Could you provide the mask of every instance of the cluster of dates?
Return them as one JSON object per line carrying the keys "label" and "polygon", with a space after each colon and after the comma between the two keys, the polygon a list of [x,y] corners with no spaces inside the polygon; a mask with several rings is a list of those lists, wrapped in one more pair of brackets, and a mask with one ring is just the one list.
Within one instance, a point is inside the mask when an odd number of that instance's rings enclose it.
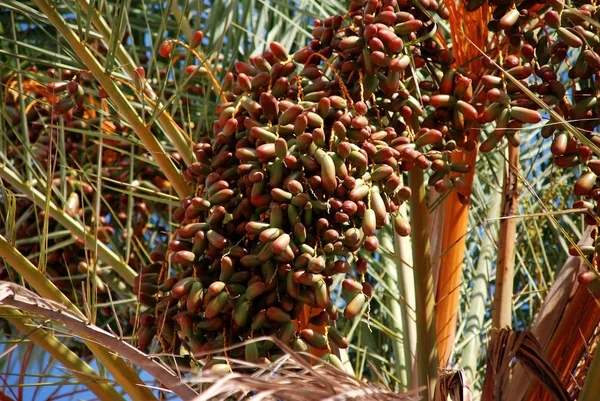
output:
{"label": "cluster of dates", "polygon": [[[165,261],[159,260],[143,269],[134,286],[140,302],[151,308],[140,316],[138,347],[145,349],[157,334],[164,348],[175,351],[181,343],[195,356],[257,336],[274,335],[297,351],[312,347],[328,350],[349,345],[335,325],[338,313],[329,290],[335,275],[344,274],[343,288],[349,296],[343,314],[349,320],[363,312],[371,295],[371,286],[363,280],[368,264],[362,252],[375,252],[379,246],[375,232],[391,222],[399,236],[410,235],[410,223],[396,212],[399,205],[411,198],[411,190],[401,182],[403,173],[414,168],[434,170],[432,184],[441,191],[455,188],[466,202],[471,190],[460,176],[471,168],[464,163],[450,163],[449,154],[459,148],[473,151],[476,144],[465,137],[466,123],[477,120],[477,110],[469,103],[473,96],[471,80],[459,74],[444,84],[446,96],[457,105],[456,110],[438,113],[425,124],[418,123],[424,112],[407,49],[414,55],[419,69],[433,65],[446,70],[453,56],[426,37],[433,23],[423,12],[404,1],[353,1],[346,16],[337,15],[315,23],[311,44],[290,56],[279,43],[271,43],[269,52],[235,64],[235,73],[228,73],[222,87],[227,100],[218,106],[212,133],[194,146],[196,160],[184,173],[184,177],[197,186],[194,194],[182,200],[173,217],[181,225],[169,246]],[[232,350],[230,355],[252,361],[273,355],[272,344],[249,342],[243,350]],[[302,327],[296,321],[306,308],[311,309],[311,325],[325,327],[324,333]],[[168,56],[174,47],[168,40],[161,47],[161,56]],[[172,264],[175,273],[167,280],[168,262]],[[187,67],[186,72],[196,74],[202,67]],[[435,1],[427,2],[429,11],[437,8]]]}
{"label": "cluster of dates", "polygon": [[[494,19],[489,25],[492,30],[503,30],[509,39],[508,54],[501,63],[505,72],[500,71],[489,59],[483,61],[495,73],[482,76],[480,80],[484,88],[480,102],[487,107],[477,120],[481,125],[495,121],[494,132],[481,143],[480,150],[486,152],[492,150],[504,137],[512,147],[520,144],[519,131],[524,123],[540,123],[542,119],[542,103],[565,120],[577,131],[578,135],[565,128],[558,119],[550,118],[540,131],[543,138],[552,138],[551,150],[554,165],[561,168],[583,166],[584,171],[574,186],[574,194],[594,200],[579,200],[573,206],[588,208],[591,213],[585,213],[585,223],[598,225],[593,212],[597,212],[597,204],[600,194],[597,177],[600,173],[600,159],[593,155],[600,145],[600,138],[594,132],[598,125],[600,110],[597,91],[600,87],[600,39],[597,21],[600,16],[597,5],[588,4],[566,5],[557,0],[546,2],[525,1],[516,5],[495,2]],[[519,86],[505,77],[508,73],[519,81]]]}
{"label": "cluster of dates", "polygon": [[[145,200],[134,196],[130,205],[129,197],[113,183],[138,181],[139,185],[156,192],[169,193],[170,184],[145,150],[137,146],[132,155],[130,142],[112,134],[128,135],[129,128],[111,116],[99,117],[93,81],[88,73],[64,69],[59,72],[52,68],[43,71],[32,65],[28,70],[28,77],[22,80],[23,92],[18,91],[16,74],[12,72],[2,78],[2,83],[8,87],[3,110],[8,118],[3,119],[2,129],[9,139],[5,157],[13,164],[6,167],[25,180],[31,167],[28,163],[28,155],[42,173],[52,171],[53,200],[56,206],[70,217],[86,225],[86,232],[95,233],[98,240],[124,250],[127,239],[137,244],[147,244],[150,238],[149,232],[163,232],[167,229],[159,225],[160,219],[151,222],[151,214],[167,216],[170,212],[167,205]],[[87,284],[97,289],[97,303],[110,303],[107,285],[102,279],[117,280],[115,273],[100,274],[93,285],[87,282],[93,275],[89,265],[91,244],[76,238],[49,214],[48,225],[44,226],[47,211],[21,195],[5,180],[1,196],[9,206],[10,192],[14,192],[15,198],[14,211],[15,223],[1,226],[0,234],[8,238],[15,237],[17,249],[35,264],[43,250],[37,237],[45,236],[43,228],[48,230],[44,262],[44,271],[53,283],[74,302],[82,301]],[[95,210],[97,162],[100,158],[102,165],[102,200],[99,210]],[[134,245],[127,261],[136,271],[148,262]],[[19,277],[0,261],[0,279],[13,280]],[[122,326],[125,333],[131,332],[133,326],[128,324],[130,311],[119,307],[118,312],[124,320]],[[105,136],[102,146],[83,131],[101,131]],[[114,314],[110,307],[103,307],[99,325]],[[28,143],[22,138],[24,125],[27,127]],[[125,229],[130,222],[132,230]],[[172,154],[173,158],[180,159],[177,154]]]}
{"label": "cluster of dates", "polygon": [[[462,175],[471,171],[471,165],[451,159],[454,152],[490,152],[504,142],[518,148],[522,125],[543,122],[541,101],[580,132],[576,137],[553,118],[540,130],[543,138],[552,138],[553,163],[561,169],[585,165],[585,170],[574,186],[574,194],[588,198],[573,205],[595,211],[599,197],[600,159],[594,157],[594,147],[600,147],[600,137],[594,134],[599,118],[600,39],[597,32],[598,8],[590,3],[566,6],[558,0],[513,2],[490,0],[493,11],[489,31],[498,33],[498,46],[482,58],[484,71],[453,69],[453,53],[436,37],[434,17],[448,18],[448,9],[434,0],[353,0],[346,14],[315,21],[311,43],[290,56],[279,43],[272,43],[266,53],[235,64],[235,73],[228,73],[221,87],[226,100],[219,105],[212,132],[194,147],[196,161],[185,170],[184,177],[196,186],[194,194],[182,200],[173,217],[180,225],[165,254],[153,253],[153,263],[141,269],[134,288],[140,302],[150,308],[139,317],[138,344],[143,350],[158,336],[164,348],[175,350],[183,343],[195,355],[257,336],[274,335],[295,349],[348,347],[347,341],[336,327],[338,313],[329,290],[335,275],[345,275],[343,285],[348,301],[343,313],[350,320],[364,311],[372,290],[364,278],[368,266],[364,253],[378,251],[377,230],[391,223],[400,236],[410,235],[410,223],[396,212],[399,205],[411,198],[411,190],[403,184],[403,173],[416,168],[428,171],[429,183],[437,192],[455,191],[460,201],[467,204],[472,190]],[[84,144],[78,131],[95,126],[121,133],[128,129],[118,121],[93,117],[86,108],[88,93],[107,96],[87,72],[50,71],[52,81],[25,114],[34,156],[44,169],[60,140],[56,122],[60,114],[65,128],[64,146],[67,154],[80,165],[98,158],[97,147]],[[130,219],[134,224],[132,235],[142,240],[152,213],[166,211],[135,201],[135,216],[128,216],[128,197],[116,192],[102,191],[106,204],[100,212],[103,241],[114,235],[129,236],[121,227]],[[58,278],[87,272],[84,244],[76,242],[52,251],[47,260],[49,275]],[[91,207],[94,187],[69,177],[66,211],[88,222],[96,216]],[[34,235],[44,215],[28,201],[18,200],[17,215],[23,216],[16,231],[18,240]],[[107,148],[103,150],[104,177],[128,182],[132,161]],[[150,182],[160,191],[168,191],[169,185],[155,165],[135,162],[132,171],[137,179]],[[252,361],[273,355],[272,344],[252,342],[232,355]],[[20,99],[10,95],[5,106],[9,136],[20,126]],[[298,325],[299,316],[309,308],[312,326],[326,327],[325,334]],[[197,78],[211,74],[205,66],[188,66],[185,72]],[[133,89],[141,90],[147,81],[143,67],[137,68]],[[175,41],[166,41],[160,48],[161,57],[172,57]],[[201,85],[192,84],[184,101],[204,93]],[[107,139],[104,144],[127,151],[130,143]],[[196,31],[188,48],[198,48],[204,36]],[[39,251],[24,241],[19,250],[28,255]],[[467,10],[473,11],[484,5],[480,0],[467,1]],[[592,212],[585,215],[588,224],[598,224]],[[141,261],[133,255],[129,265],[138,268]],[[24,152],[18,140],[10,152]],[[186,118],[175,114],[174,120],[182,125]],[[66,293],[74,282],[62,281]],[[164,92],[167,98],[175,87],[170,84]],[[185,51],[173,57],[185,60]],[[117,218],[105,218],[114,211]],[[49,246],[61,244],[52,239]],[[481,131],[491,135],[472,135]]]}
{"label": "cluster of dates", "polygon": [[[194,147],[196,161],[183,173],[187,180],[197,185],[195,194],[183,200],[173,216],[181,225],[165,259],[175,265],[175,274],[165,282],[168,262],[159,260],[143,269],[136,285],[139,300],[154,309],[143,314],[138,334],[140,347],[145,349],[156,335],[171,348],[182,343],[195,355],[260,335],[275,335],[295,349],[345,347],[348,343],[335,326],[338,315],[329,291],[335,275],[347,275],[342,286],[349,298],[343,314],[350,320],[363,311],[372,289],[363,279],[368,265],[363,253],[378,250],[376,231],[391,222],[399,235],[410,235],[410,224],[396,212],[399,205],[409,199],[412,191],[403,184],[403,173],[416,168],[428,170],[429,184],[439,192],[454,190],[460,201],[467,204],[472,190],[463,176],[472,166],[452,159],[453,152],[490,152],[505,140],[510,146],[519,147],[522,126],[543,122],[542,102],[581,132],[577,139],[552,118],[540,131],[544,138],[552,137],[553,164],[565,168],[583,164],[588,168],[575,185],[575,195],[600,198],[597,182],[600,162],[581,138],[600,146],[593,129],[598,125],[597,91],[600,66],[598,30],[588,19],[597,19],[597,7],[587,4],[571,10],[558,1],[495,4],[489,31],[500,33],[499,47],[483,58],[483,71],[450,68],[455,58],[434,34],[433,14],[446,19],[449,11],[435,1],[352,0],[347,14],[316,21],[311,43],[290,56],[279,43],[272,43],[268,52],[236,64],[234,73],[228,73],[222,87],[226,100],[218,106],[212,133]],[[272,355],[271,344],[250,343],[236,355],[252,361]],[[296,321],[306,306],[315,312],[310,324],[326,327],[324,335],[302,327]],[[206,67],[188,66],[188,74],[207,75]],[[161,48],[161,56],[169,56],[174,46],[168,40]],[[482,3],[470,1],[466,8],[475,11]],[[578,201],[591,211],[596,206],[589,201]],[[586,223],[597,224],[591,213],[586,215]],[[476,133],[482,131],[492,132],[486,138]]]}

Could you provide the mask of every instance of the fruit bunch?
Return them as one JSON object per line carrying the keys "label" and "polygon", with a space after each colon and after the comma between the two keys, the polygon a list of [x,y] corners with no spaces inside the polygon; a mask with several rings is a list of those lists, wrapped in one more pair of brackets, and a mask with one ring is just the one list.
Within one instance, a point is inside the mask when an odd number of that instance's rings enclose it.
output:
{"label": "fruit bunch", "polygon": [[596,226],[597,201],[600,195],[597,178],[600,173],[599,148],[600,140],[593,130],[597,128],[600,109],[597,99],[600,77],[600,40],[597,22],[599,16],[597,6],[590,4],[581,4],[575,9],[559,1],[541,2],[526,1],[515,5],[495,3],[494,18],[489,25],[490,30],[502,32],[507,39],[504,53],[499,53],[495,63],[488,57],[483,60],[487,70],[480,80],[483,87],[479,101],[487,108],[478,116],[478,122],[483,126],[494,121],[494,132],[480,144],[480,151],[487,152],[493,150],[505,137],[510,146],[518,147],[520,143],[520,130],[525,123],[541,123],[543,113],[549,113],[549,119],[539,132],[543,138],[552,138],[551,150],[554,165],[560,168],[584,167],[584,171],[574,186],[574,195],[587,197],[594,201],[580,200],[573,206],[587,208],[591,213],[585,213],[585,222]]}
{"label": "fruit bunch", "polygon": [[[364,253],[378,251],[376,231],[391,221],[398,235],[410,235],[410,223],[397,213],[398,206],[412,197],[410,189],[403,185],[403,173],[416,168],[428,171],[429,183],[438,193],[454,190],[462,203],[468,203],[471,192],[468,175],[473,167],[458,156],[478,151],[490,152],[503,142],[518,148],[522,126],[542,122],[543,111],[551,110],[549,123],[540,131],[544,138],[552,137],[553,163],[562,168],[585,163],[589,170],[575,183],[575,196],[600,197],[595,178],[600,169],[591,149],[600,143],[592,133],[598,122],[597,85],[600,68],[598,30],[587,18],[596,16],[596,6],[582,5],[579,10],[563,9],[562,3],[522,3],[515,5],[497,4],[489,28],[496,33],[498,46],[482,56],[481,69],[469,71],[470,62],[453,69],[454,56],[435,32],[434,14],[447,19],[449,11],[434,1],[352,0],[347,13],[316,22],[310,44],[291,55],[278,43],[272,43],[266,53],[235,64],[235,73],[228,73],[220,89],[225,100],[219,104],[212,132],[194,146],[196,160],[184,173],[185,178],[196,185],[196,192],[182,201],[173,218],[181,224],[165,258],[145,268],[136,285],[139,300],[150,307],[139,330],[139,347],[145,348],[157,333],[169,350],[183,343],[193,355],[261,335],[275,335],[296,349],[343,347],[348,343],[334,325],[338,315],[329,291],[335,275],[344,274],[343,288],[349,297],[343,315],[350,320],[363,311],[372,291],[365,279],[367,263]],[[310,323],[326,328],[323,335],[296,323],[306,307],[317,312]],[[270,355],[270,345],[251,343],[246,348],[245,358],[252,360]],[[187,66],[186,72],[203,77],[211,74],[205,66]],[[161,56],[169,56],[175,44],[167,40],[161,48]],[[556,122],[567,119],[578,135]],[[579,203],[590,210],[597,206],[585,200]],[[573,91],[573,103],[568,102],[567,90]],[[590,212],[585,221],[596,225]],[[480,132],[491,132],[484,140]],[[170,261],[174,273],[167,274]],[[479,8],[469,3],[467,9]]]}
{"label": "fruit bunch", "polygon": [[[53,190],[52,199],[59,209],[85,226],[87,231],[122,255],[130,267],[137,271],[148,263],[147,248],[162,247],[166,249],[169,216],[171,212],[167,202],[155,202],[144,196],[149,192],[167,195],[171,193],[170,184],[144,147],[133,146],[130,137],[134,134],[129,126],[109,108],[108,96],[89,71],[51,68],[44,69],[33,64],[27,68],[27,76],[21,78],[22,90],[17,72],[11,71],[0,77],[0,82],[6,91],[2,107],[6,117],[0,120],[0,128],[8,138],[5,156],[12,164],[7,168],[25,180],[33,162],[45,178],[50,171]],[[72,235],[50,215],[47,226],[48,234],[43,269],[50,280],[73,302],[79,303],[86,298],[85,288],[97,289],[95,302],[107,304],[122,297],[129,298],[127,286],[99,261],[96,278],[90,266],[90,246]],[[11,191],[16,197],[14,214],[18,219],[15,225],[0,223],[0,235],[12,238],[11,226],[15,228],[16,248],[36,265],[42,248],[38,239],[44,236],[43,226],[47,212],[19,194],[19,190],[4,180],[0,198],[11,199]],[[166,69],[158,70],[159,79],[147,77],[144,67],[136,68],[133,83],[113,77],[130,99],[143,96],[140,89],[146,82],[166,100],[182,87],[168,79]],[[136,323],[135,310],[124,304],[116,308],[102,307],[97,321],[100,326],[112,319],[116,309],[124,335],[129,335]],[[183,84],[186,93],[179,96],[183,104],[203,94],[203,87],[192,81]],[[0,259],[0,280],[18,280],[18,275]],[[94,40],[89,43],[99,55],[106,56],[108,49],[100,41]],[[100,210],[95,209],[97,195],[96,176],[102,174]],[[171,116],[177,124],[185,128],[188,117],[180,111]],[[183,158],[171,151],[168,156],[178,164]],[[146,98],[156,101],[156,95],[146,91]],[[102,133],[102,146],[97,137],[90,133]],[[138,55],[140,61],[145,64],[149,57]],[[182,53],[173,57],[173,62],[187,55]],[[124,191],[129,189],[133,193],[132,199]],[[153,133],[158,136],[157,126],[152,126]],[[132,183],[126,188],[116,183]],[[46,188],[39,186],[38,190],[46,194]],[[110,298],[107,287],[114,287]]]}
{"label": "fruit bunch", "polygon": [[[419,99],[417,70],[447,70],[453,56],[428,34],[434,27],[431,13],[438,9],[436,1],[422,1],[428,6],[416,8],[406,1],[353,1],[347,14],[316,21],[311,44],[291,55],[278,43],[272,43],[266,53],[235,64],[235,73],[228,73],[221,88],[226,101],[219,104],[211,133],[194,146],[196,160],[184,173],[185,178],[196,185],[195,193],[182,200],[173,217],[180,225],[164,259],[143,268],[135,287],[140,302],[150,307],[141,317],[137,345],[144,350],[158,333],[164,349],[177,352],[181,342],[194,356],[257,336],[274,335],[295,349],[345,347],[349,344],[334,324],[339,315],[329,290],[335,275],[344,275],[343,288],[350,297],[342,314],[349,320],[364,312],[372,291],[364,277],[368,266],[363,253],[378,251],[376,231],[392,221],[398,235],[410,235],[410,223],[397,213],[398,206],[409,199],[412,191],[403,185],[402,174],[415,168],[432,170],[432,184],[441,191],[454,187],[467,202],[471,190],[461,177],[471,166],[450,161],[450,154],[458,149],[474,151],[477,143],[466,136],[468,125],[477,119],[477,110],[469,103],[473,98],[472,80],[461,74],[443,76],[441,95],[421,98],[438,104],[438,109],[425,118],[424,106]],[[232,350],[232,355],[253,361],[273,354],[272,345],[249,342],[243,350]],[[312,310],[311,324],[326,330],[303,329],[295,322],[306,307]],[[170,40],[162,44],[160,55],[167,57],[174,47]],[[185,70],[194,73],[204,66]]]}
{"label": "fruit bunch", "polygon": [[[88,73],[84,71],[75,72],[65,69],[59,72],[51,68],[43,71],[32,65],[28,70],[28,76],[22,80],[22,93],[18,89],[17,75],[13,72],[2,77],[2,83],[7,87],[4,110],[9,118],[3,119],[1,128],[8,138],[5,157],[13,163],[3,167],[24,179],[31,168],[26,154],[43,175],[50,171],[53,203],[66,214],[85,225],[87,232],[94,232],[99,240],[118,249],[125,249],[124,245],[129,238],[134,245],[128,257],[128,264],[138,271],[148,261],[142,251],[158,233],[159,242],[168,240],[159,236],[167,229],[160,224],[169,213],[168,205],[154,202],[135,196],[139,192],[134,186],[132,202],[114,182],[131,182],[130,175],[144,187],[156,192],[169,193],[169,183],[144,149],[135,146],[133,154],[131,143],[117,134],[129,135],[129,128],[109,115],[99,116],[101,93]],[[81,291],[88,285],[91,270],[89,265],[91,244],[87,244],[72,235],[50,215],[47,227],[48,235],[43,269],[51,281],[75,303],[85,298]],[[3,181],[3,197],[8,201],[12,190],[16,199],[13,212],[17,219],[13,224],[0,224],[0,234],[10,239],[13,234],[8,228],[13,227],[17,249],[37,265],[40,252],[44,251],[36,237],[44,237],[43,225],[48,212],[19,194],[18,188],[11,187],[10,181]],[[116,273],[102,272],[93,285],[97,290],[97,302],[110,302],[105,280],[115,280]],[[102,200],[99,211],[95,209],[97,163],[99,159],[102,165]],[[18,278],[11,269],[0,261],[0,278],[5,281]],[[129,311],[119,307],[125,332],[134,326],[128,325]],[[85,131],[103,132],[104,137],[102,147]],[[112,308],[101,308],[102,315],[112,317]],[[28,145],[22,137],[22,126],[27,126]],[[38,190],[45,194],[46,188],[38,185]],[[130,219],[131,231],[125,229]],[[22,104],[26,113],[21,113]],[[153,214],[156,221],[150,221]]]}

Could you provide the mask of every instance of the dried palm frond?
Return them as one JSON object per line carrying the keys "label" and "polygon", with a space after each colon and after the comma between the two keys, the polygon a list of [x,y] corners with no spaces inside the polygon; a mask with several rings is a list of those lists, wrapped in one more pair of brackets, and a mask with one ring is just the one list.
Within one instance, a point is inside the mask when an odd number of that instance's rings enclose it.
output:
{"label": "dried palm frond", "polygon": [[481,399],[485,401],[503,400],[503,394],[511,369],[510,363],[514,359],[521,363],[529,375],[537,378],[545,389],[557,400],[567,401],[571,399],[552,363],[548,359],[530,330],[520,331],[502,329],[493,332],[488,355],[488,365]]}
{"label": "dried palm frond", "polygon": [[193,401],[224,400],[244,400],[325,401],[357,400],[408,401],[423,399],[420,394],[426,387],[422,387],[399,394],[390,389],[374,365],[369,366],[380,379],[377,384],[369,383],[365,380],[361,380],[309,353],[297,353],[276,338],[263,336],[252,339],[230,348],[242,346],[252,341],[271,341],[283,352],[282,356],[272,362],[263,358],[263,362],[255,363],[223,357],[214,357],[202,370],[198,376],[192,378],[193,386],[203,388],[202,394]]}
{"label": "dried palm frond", "polygon": [[471,401],[472,395],[471,383],[468,377],[463,370],[452,370],[448,369],[440,374],[435,388],[434,401],[446,401],[449,396],[452,401]]}
{"label": "dried palm frond", "polygon": [[488,355],[487,366],[482,393],[482,400],[487,401],[498,400],[502,400],[502,390],[509,375],[507,373],[510,361],[514,357],[515,345],[515,341],[516,337],[514,332],[509,330],[493,331],[488,351]]}
{"label": "dried palm frond", "polygon": [[527,371],[535,376],[546,389],[555,399],[568,401],[571,399],[562,382],[559,375],[554,366],[544,353],[536,339],[531,332],[528,330],[518,334],[523,338],[519,343],[519,347],[516,353],[517,359],[520,363],[524,365]]}
{"label": "dried palm frond", "polygon": [[[578,289],[577,275],[581,272],[584,267],[584,262],[579,255],[568,257],[557,276],[554,283],[551,287],[541,308],[538,316],[532,326],[532,331],[538,339],[543,348],[547,348],[561,321],[565,314],[568,305],[573,299],[573,295]],[[587,227],[578,243],[578,246],[588,246],[594,244],[594,238],[592,235],[594,231],[593,227]]]}
{"label": "dried palm frond", "polygon": [[[279,358],[272,362],[263,359],[264,363],[253,363],[221,357],[213,359],[192,382],[202,387],[203,391],[194,401],[222,400],[236,399],[301,401],[381,400],[386,401],[409,401],[422,399],[420,393],[426,389],[422,387],[399,394],[390,389],[382,377],[377,385],[359,379],[308,353],[295,352],[277,339],[272,337],[258,337],[248,341],[271,341],[285,353]],[[370,369],[377,370],[372,364]]]}
{"label": "dried palm frond", "polygon": [[[574,374],[577,367],[590,351],[593,346],[598,325],[600,321],[600,308],[594,295],[585,286],[579,286],[572,298],[547,348],[546,354],[556,370],[563,384],[567,387],[572,387],[577,384]],[[527,400],[549,400],[550,396],[542,399],[540,386],[532,385],[528,391]],[[577,395],[576,391],[571,395]]]}
{"label": "dried palm frond", "polygon": [[[150,358],[123,341],[86,321],[60,304],[43,298],[19,285],[8,282],[0,282],[0,305],[14,308],[55,321],[72,330],[79,336],[97,341],[144,369],[160,381],[164,386],[182,399],[199,401],[206,400],[246,399],[250,397],[254,400],[317,400],[321,401],[352,400],[368,400],[397,401],[418,400],[422,388],[398,395],[382,382],[377,385],[369,384],[329,365],[322,364],[314,366],[308,358],[315,358],[310,355],[302,355],[294,352],[276,339],[268,337],[252,339],[254,341],[269,340],[274,342],[285,352],[284,356],[271,363],[265,364],[253,364],[243,361],[228,359],[219,364],[217,359],[212,359],[199,376],[194,381],[194,385],[201,385],[205,390],[196,398],[197,393],[174,372],[157,360]],[[224,366],[226,374],[221,373]]]}
{"label": "dried palm frond", "polygon": [[[532,332],[561,377],[563,383],[570,391],[571,396],[576,398],[578,386],[583,382],[581,369],[576,367],[586,360],[588,344],[594,344],[594,332],[600,320],[600,309],[595,299],[586,288],[581,286],[577,279],[578,274],[585,270],[585,264],[580,256],[570,256],[563,265],[548,293],[532,327]],[[517,366],[507,387],[506,392],[508,399],[542,400],[550,399],[537,383],[530,384],[530,378],[525,373],[523,367]],[[588,227],[581,236],[578,246],[593,245],[595,235],[593,227]]]}
{"label": "dried palm frond", "polygon": [[162,383],[166,388],[185,401],[193,399],[198,393],[182,380],[177,373],[160,361],[150,357],[116,336],[90,323],[82,316],[76,313],[59,303],[42,297],[23,287],[10,282],[0,281],[0,308],[14,308],[30,314],[25,316],[32,318],[36,316],[40,316],[62,325],[73,332],[79,337],[84,340],[102,345],[107,349],[121,357],[140,367]]}
{"label": "dried palm frond", "polygon": [[399,394],[382,385],[376,386],[357,379],[334,367],[324,364],[312,366],[308,359],[310,355],[302,355],[289,350],[282,344],[277,344],[286,351],[285,355],[273,362],[261,365],[254,365],[247,362],[229,359],[223,362],[223,367],[227,363],[230,369],[229,373],[220,373],[210,369],[204,369],[195,380],[203,385],[204,391],[193,401],[201,401],[235,399],[303,401],[378,400],[394,401],[417,400],[422,398],[418,395],[423,388]]}

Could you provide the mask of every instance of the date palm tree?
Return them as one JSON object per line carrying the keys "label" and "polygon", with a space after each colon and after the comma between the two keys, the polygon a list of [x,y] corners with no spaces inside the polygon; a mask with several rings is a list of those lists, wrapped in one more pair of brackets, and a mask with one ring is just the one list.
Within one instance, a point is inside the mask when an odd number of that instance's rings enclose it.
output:
{"label": "date palm tree", "polygon": [[[261,2],[211,1],[0,0],[0,309],[2,310],[2,400],[50,399],[229,399],[228,397],[270,396],[273,399],[591,400],[598,394],[600,363],[596,353],[600,323],[599,286],[596,261],[596,173],[600,173],[596,135],[599,24],[595,5],[563,2],[351,1]],[[260,326],[250,336],[234,335],[223,318],[236,319],[228,305],[242,296],[250,298],[251,277],[232,283],[218,275],[209,282],[226,282],[213,298],[224,298],[213,320],[207,314],[213,294],[193,306],[177,304],[176,287],[189,292],[193,280],[184,280],[200,239],[182,238],[183,223],[209,224],[186,214],[193,199],[203,196],[209,171],[216,171],[222,161],[197,155],[212,147],[217,152],[228,123],[235,124],[237,147],[252,148],[254,156],[230,155],[237,167],[256,155],[260,144],[282,139],[270,132],[273,117],[258,144],[238,135],[237,124],[255,118],[244,99],[272,92],[273,83],[256,84],[260,66],[293,63],[299,77],[278,97],[318,118],[320,99],[366,126],[348,126],[358,132],[368,126],[393,130],[403,138],[349,139],[348,155],[333,147],[334,129],[326,111],[318,128],[330,142],[324,156],[308,155],[316,165],[315,174],[305,154],[302,184],[316,190],[309,195],[343,198],[338,170],[331,173],[323,160],[364,157],[374,183],[375,169],[393,175],[405,196],[386,193],[387,184],[369,184],[369,197],[380,190],[385,201],[385,221],[374,221],[369,228],[368,213],[378,208],[358,199],[363,208],[352,223],[367,240],[352,251],[353,258],[337,258],[350,266],[325,279],[327,306],[270,310],[268,318],[281,333],[285,322],[292,328],[291,335],[300,342],[285,342]],[[222,270],[232,248],[214,244],[228,239],[225,231],[233,216],[212,231],[207,251]],[[312,224],[305,224],[304,242],[296,231],[283,233],[315,252],[311,261],[326,253],[310,247]],[[369,25],[382,32],[387,24],[396,39],[367,34]],[[203,338],[219,318],[219,335]],[[380,159],[373,155],[387,145],[392,155]],[[298,195],[288,185],[274,196]],[[215,206],[227,208],[226,202],[208,202],[211,216]],[[262,174],[274,174],[272,164],[264,162]],[[323,94],[310,85],[327,81]],[[309,141],[318,143],[316,130]]]}

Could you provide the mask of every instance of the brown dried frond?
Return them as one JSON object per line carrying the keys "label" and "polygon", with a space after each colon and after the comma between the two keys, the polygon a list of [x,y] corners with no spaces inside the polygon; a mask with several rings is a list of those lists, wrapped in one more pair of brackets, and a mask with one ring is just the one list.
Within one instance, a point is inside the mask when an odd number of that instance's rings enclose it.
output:
{"label": "brown dried frond", "polygon": [[493,331],[488,354],[488,362],[482,397],[483,400],[500,400],[511,370],[510,362],[514,359],[521,363],[527,372],[538,379],[542,385],[556,400],[567,401],[571,399],[561,380],[555,368],[546,356],[538,342],[530,330],[516,331],[507,328]]}
{"label": "brown dried frond", "polygon": [[200,375],[192,380],[201,385],[203,389],[202,393],[193,401],[224,400],[228,399],[243,400],[249,399],[256,400],[315,401],[365,400],[400,401],[421,399],[419,393],[423,388],[410,391],[406,393],[398,394],[382,384],[376,386],[368,383],[330,365],[321,364],[313,365],[310,361],[311,356],[307,354],[299,354],[289,349],[283,344],[276,344],[285,351],[285,355],[275,361],[264,364],[253,364],[243,361],[229,359],[226,361],[232,369],[229,373],[219,373],[207,368],[203,369]]}
{"label": "brown dried frond", "polygon": [[447,369],[440,374],[435,388],[434,401],[446,401],[449,396],[452,401],[471,401],[472,397],[472,392],[471,383],[468,377],[462,369],[458,370]]}

